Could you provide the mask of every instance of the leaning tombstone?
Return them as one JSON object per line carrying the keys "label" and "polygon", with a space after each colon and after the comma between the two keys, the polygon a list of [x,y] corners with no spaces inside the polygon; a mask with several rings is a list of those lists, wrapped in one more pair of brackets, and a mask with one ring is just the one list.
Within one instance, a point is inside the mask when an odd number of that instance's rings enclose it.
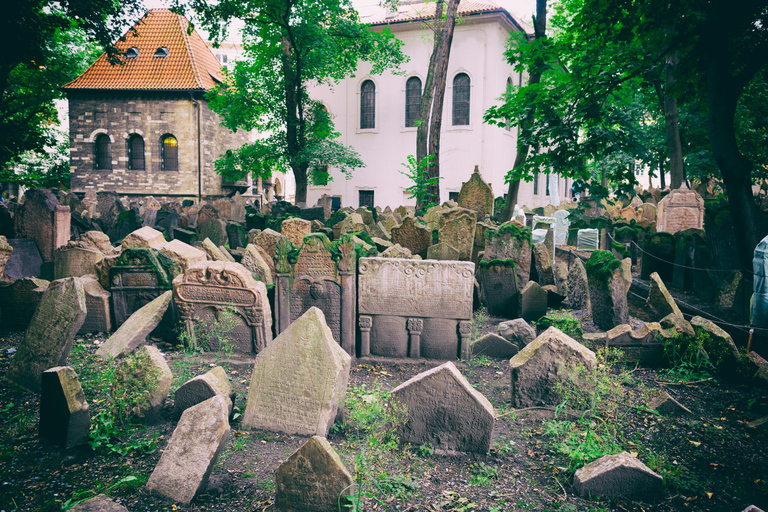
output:
{"label": "leaning tombstone", "polygon": [[313,436],[278,467],[275,476],[276,495],[275,500],[275,512],[336,512],[345,508],[350,504],[347,497],[351,493],[353,478],[337,453],[324,437]]}
{"label": "leaning tombstone", "polygon": [[173,282],[173,297],[180,319],[184,323],[191,345],[207,350],[215,351],[223,348],[221,340],[206,334],[215,325],[224,326],[228,332],[221,334],[235,351],[243,353],[257,353],[265,348],[272,338],[271,327],[272,317],[265,284],[255,280],[249,272],[240,264],[220,261],[205,261],[190,268],[182,275],[176,277]]}
{"label": "leaning tombstone", "polygon": [[631,261],[628,257],[622,261],[617,259],[613,254],[607,251],[594,251],[585,266],[588,279],[590,302],[593,321],[600,329],[608,330],[620,324],[628,323],[629,317],[628,313],[627,294],[632,283],[631,266]]}
{"label": "leaning tombstone", "polygon": [[42,372],[49,368],[65,365],[76,334],[85,320],[86,314],[85,295],[82,284],[77,278],[66,278],[51,283],[43,295],[40,303],[33,316],[23,341],[13,358],[6,376],[12,381],[35,392],[40,392]]}
{"label": "leaning tombstone", "polygon": [[178,240],[174,240],[169,242],[161,249],[161,253],[177,263],[181,266],[182,270],[186,270],[196,264],[207,260],[207,256],[205,252],[192,246]]}
{"label": "leaning tombstone", "polygon": [[[320,309],[313,307],[291,324],[257,355],[254,363],[243,421],[243,428],[268,430],[301,435],[327,435],[335,419],[339,407],[343,405],[348,383],[351,359],[335,340]],[[289,370],[292,374],[290,379],[284,378]]]}
{"label": "leaning tombstone", "polygon": [[151,227],[143,227],[135,231],[134,231],[124,238],[121,244],[121,249],[123,250],[133,248],[150,248],[160,250],[166,243],[165,238],[161,232]]}
{"label": "leaning tombstone", "polygon": [[107,359],[120,357],[135,350],[160,323],[170,304],[172,297],[172,291],[167,291],[132,314],[106,341],[96,352],[97,356]]}
{"label": "leaning tombstone", "polygon": [[70,208],[62,205],[50,190],[40,189],[31,189],[24,192],[25,200],[16,210],[14,218],[15,224],[15,237],[20,238],[34,238],[44,262],[54,262],[54,251],[68,242],[70,238],[71,219]]}
{"label": "leaning tombstone", "polygon": [[35,242],[31,237],[25,239],[8,239],[7,241],[12,250],[4,269],[4,278],[12,281],[28,277],[42,277],[43,260]]}
{"label": "leaning tombstone", "polygon": [[197,376],[189,380],[175,391],[174,396],[174,417],[179,418],[185,410],[218,395],[224,399],[230,414],[232,410],[234,394],[227,375],[224,369],[220,366],[216,366],[205,374]]}
{"label": "leaning tombstone", "polygon": [[485,229],[486,241],[483,260],[490,262],[497,260],[511,260],[514,264],[518,287],[522,288],[528,282],[530,275],[532,252],[532,245],[531,230],[515,222],[505,222],[497,230]]}
{"label": "leaning tombstone", "polygon": [[656,501],[664,497],[664,486],[662,477],[651,470],[644,464],[627,452],[623,452],[615,455],[606,455],[576,471],[573,486],[575,492],[581,497],[599,497],[605,499],[625,499],[635,501]]}
{"label": "leaning tombstone", "polygon": [[427,250],[432,244],[432,231],[425,226],[421,225],[413,216],[405,217],[401,225],[392,228],[391,233],[392,243],[400,245],[409,250],[415,255],[417,254],[423,258],[427,257]]}
{"label": "leaning tombstone", "polygon": [[147,490],[178,503],[189,504],[196,495],[204,490],[217,459],[226,444],[230,434],[229,415],[229,408],[223,396],[218,395],[185,410],[171,437],[160,459],[146,484]]}
{"label": "leaning tombstone", "polygon": [[85,294],[87,314],[84,322],[79,331],[81,333],[96,333],[101,332],[105,333],[112,330],[110,300],[111,294],[102,287],[97,279],[93,275],[88,275],[83,277],[79,278],[83,286]]}
{"label": "leaning tombstone", "polygon": [[72,512],[129,512],[128,509],[112,500],[104,494],[99,494],[99,495],[79,503],[69,510]]}
{"label": "leaning tombstone", "polygon": [[491,261],[485,260],[478,262],[476,277],[479,285],[480,299],[491,315],[506,318],[513,318],[517,316],[519,309],[519,292],[515,261],[511,259],[504,260],[496,259]]}
{"label": "leaning tombstone", "polygon": [[42,373],[41,387],[39,429],[40,437],[64,448],[71,448],[84,444],[88,440],[91,423],[89,408],[75,370],[68,366],[59,366],[47,370]]}
{"label": "leaning tombstone", "polygon": [[459,253],[459,260],[463,261],[467,261],[471,260],[475,234],[476,224],[476,214],[474,211],[456,207],[442,210],[437,214],[438,230],[438,239],[440,243],[447,244],[457,249]]}
{"label": "leaning tombstone", "polygon": [[96,270],[98,262],[104,259],[104,254],[100,251],[93,249],[81,247],[78,242],[72,242],[59,248],[54,252],[54,278],[59,279],[67,277],[79,277],[90,274],[97,274]]}
{"label": "leaning tombstone", "polygon": [[683,315],[658,273],[655,272],[650,275],[650,288],[648,297],[646,303],[646,308],[651,314],[654,320],[658,320],[670,314],[675,314],[682,317]]}
{"label": "leaning tombstone", "polygon": [[282,235],[288,238],[296,247],[300,247],[302,244],[305,236],[311,233],[311,222],[300,218],[289,218],[282,221],[281,230]]}
{"label": "leaning tombstone", "polygon": [[447,362],[437,367],[419,374],[393,389],[390,396],[394,403],[405,407],[405,421],[399,429],[399,438],[403,441],[416,445],[431,444],[436,450],[446,453],[465,452],[488,453],[495,419],[494,410],[490,402],[465,379],[452,362]]}
{"label": "leaning tombstone", "polygon": [[577,310],[590,310],[591,306],[588,282],[586,270],[584,264],[581,259],[577,257],[572,264],[568,273],[567,284],[567,300],[571,308]]}
{"label": "leaning tombstone", "polygon": [[370,355],[451,360],[459,358],[468,359],[470,355],[470,323],[472,312],[474,277],[474,264],[470,262],[450,262],[431,260],[409,260],[389,258],[360,258],[359,263],[358,290],[359,325],[361,329],[361,358]]}
{"label": "leaning tombstone", "polygon": [[548,304],[548,293],[536,281],[529,281],[520,293],[520,315],[525,321],[532,322],[546,315]]}
{"label": "leaning tombstone", "polygon": [[325,235],[321,233],[306,235],[293,264],[288,258],[291,247],[287,240],[278,243],[276,247],[276,280],[275,303],[276,333],[280,333],[312,307],[317,307],[323,312],[325,320],[335,339],[350,356],[355,356],[355,346],[356,332],[355,326],[357,294],[355,279],[356,267],[354,244],[348,235],[344,235],[341,242],[336,246],[337,256],[333,254],[330,243]]}

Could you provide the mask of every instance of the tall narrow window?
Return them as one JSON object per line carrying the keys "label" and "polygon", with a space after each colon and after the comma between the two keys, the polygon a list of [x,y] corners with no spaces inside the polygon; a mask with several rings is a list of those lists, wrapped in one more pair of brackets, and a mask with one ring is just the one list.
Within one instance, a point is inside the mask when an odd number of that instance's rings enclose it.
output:
{"label": "tall narrow window", "polygon": [[144,140],[139,134],[132,134],[128,141],[129,165],[129,169],[134,170],[145,170]]}
{"label": "tall narrow window", "polygon": [[374,190],[359,190],[359,207],[369,207],[374,208]]}
{"label": "tall narrow window", "polygon": [[421,101],[421,80],[417,77],[410,77],[406,83],[406,114],[405,127],[415,127],[419,118],[419,113]]}
{"label": "tall narrow window", "polygon": [[[512,81],[511,77],[508,77],[506,83],[506,94],[511,94],[512,90]],[[507,131],[511,131],[511,120],[508,118],[506,121],[505,130]]]}
{"label": "tall narrow window", "polygon": [[111,161],[111,142],[109,136],[105,134],[101,134],[97,136],[95,143],[94,168],[101,170],[112,170]]}
{"label": "tall narrow window", "polygon": [[535,173],[533,177],[533,194],[538,196],[539,192],[539,173]]}
{"label": "tall narrow window", "polygon": [[546,186],[545,195],[548,196],[550,195],[550,174],[547,174],[546,177]]}
{"label": "tall narrow window", "polygon": [[452,123],[454,126],[469,125],[470,101],[470,79],[468,75],[464,73],[458,73],[453,80],[453,108]]}
{"label": "tall narrow window", "polygon": [[162,146],[162,170],[167,171],[178,171],[178,140],[172,135],[166,135],[161,138]]}
{"label": "tall narrow window", "polygon": [[371,129],[375,128],[375,84],[370,79],[363,82],[361,88],[360,121],[360,129]]}

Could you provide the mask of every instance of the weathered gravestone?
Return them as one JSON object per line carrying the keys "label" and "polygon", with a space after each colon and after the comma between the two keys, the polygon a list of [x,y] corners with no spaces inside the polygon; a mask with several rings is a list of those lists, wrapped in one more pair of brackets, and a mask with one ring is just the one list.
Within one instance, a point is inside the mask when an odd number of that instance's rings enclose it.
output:
{"label": "weathered gravestone", "polygon": [[486,215],[494,216],[494,194],[491,186],[483,180],[479,172],[479,166],[475,166],[473,174],[467,182],[462,183],[458,198],[458,203],[460,207],[476,211],[480,220]]}
{"label": "weathered gravestone", "polygon": [[513,260],[515,267],[518,287],[522,288],[526,285],[530,277],[532,250],[531,230],[515,222],[508,222],[503,224],[496,230],[486,230],[486,243],[483,261],[506,260]]}
{"label": "weathered gravestone", "polygon": [[42,372],[52,367],[65,365],[75,336],[86,318],[85,295],[82,284],[77,278],[68,278],[52,282],[47,288],[33,316],[22,343],[13,358],[7,374],[8,379],[35,392],[40,392]]}
{"label": "weathered gravestone", "polygon": [[480,300],[486,307],[491,315],[507,318],[512,318],[518,315],[520,298],[516,267],[512,259],[506,260],[483,260],[478,263],[476,278],[479,284]]}
{"label": "weathered gravestone", "polygon": [[473,211],[458,207],[443,210],[439,212],[437,216],[438,222],[438,239],[440,243],[447,244],[455,248],[459,251],[459,260],[466,261],[471,260],[475,234],[476,215]]}
{"label": "weathered gravestone", "polygon": [[99,495],[79,503],[69,510],[72,512],[129,512],[128,509],[112,500],[104,494],[99,494]]}
{"label": "weathered gravestone", "polygon": [[532,249],[533,267],[536,271],[536,280],[541,286],[552,285],[555,283],[554,277],[553,258],[553,253],[552,248],[548,246],[545,242],[534,244]]}
{"label": "weathered gravestone", "polygon": [[588,279],[590,302],[593,321],[601,329],[608,330],[620,324],[628,323],[628,313],[627,294],[632,283],[631,266],[631,261],[629,257],[621,261],[617,259],[609,251],[594,251],[585,266]]}
{"label": "weathered gravestone", "polygon": [[399,429],[399,438],[414,445],[430,444],[437,450],[448,453],[459,452],[473,452],[485,454],[490,448],[491,437],[495,420],[493,407],[489,401],[469,383],[452,362],[447,362],[437,367],[419,374],[393,389],[391,393],[391,401],[406,407],[405,421]]}
{"label": "weathered gravestone", "polygon": [[67,206],[62,206],[51,191],[42,189],[30,189],[25,192],[25,202],[15,211],[15,237],[20,238],[34,238],[44,262],[54,262],[54,250],[70,241],[71,209]]}
{"label": "weathered gravestone", "polygon": [[[589,386],[589,372],[596,364],[596,356],[592,351],[555,328],[550,327],[519,352],[510,360],[511,392],[513,407],[520,408],[534,406],[559,404],[562,400],[557,388],[559,383],[570,382],[577,386]],[[582,365],[586,371],[577,371],[576,365]]]}
{"label": "weathered gravestone", "polygon": [[275,512],[336,512],[350,503],[346,497],[352,493],[353,478],[337,453],[324,437],[314,436],[278,467],[275,476],[276,487]]}
{"label": "weathered gravestone", "polygon": [[675,314],[682,317],[683,315],[658,273],[655,272],[650,275],[650,288],[648,297],[646,303],[646,307],[654,320],[658,320],[670,314]]}
{"label": "weathered gravestone", "polygon": [[704,201],[700,195],[694,190],[689,190],[684,183],[679,189],[673,190],[658,203],[657,208],[657,224],[656,228],[657,232],[675,233],[689,228],[704,229]]}
{"label": "weathered gravestone", "polygon": [[9,329],[27,329],[30,322],[45,291],[49,285],[49,281],[31,277],[26,277],[9,284],[0,285],[0,320],[3,327]]}
{"label": "weathered gravestone", "polygon": [[479,356],[484,355],[490,357],[509,359],[515,355],[520,350],[518,345],[495,333],[488,333],[475,340],[472,344],[472,356]]}
{"label": "weathered gravestone", "polygon": [[273,259],[275,255],[275,246],[279,240],[285,237],[276,231],[268,228],[259,233],[255,240],[256,244],[263,248],[269,256],[270,259]]}
{"label": "weathered gravestone", "polygon": [[258,245],[248,244],[245,249],[241,262],[244,267],[266,285],[271,286],[274,284],[273,271],[268,262],[266,251]]}
{"label": "weathered gravestone", "polygon": [[300,247],[303,243],[304,237],[311,233],[311,222],[300,218],[291,218],[283,220],[281,230],[282,235],[288,238],[296,247]]}
{"label": "weathered gravestone", "polygon": [[116,358],[129,353],[136,349],[161,322],[170,304],[172,296],[171,291],[167,291],[133,313],[106,341],[95,353],[101,358]]}
{"label": "weathered gravestone", "polygon": [[198,493],[204,490],[217,459],[227,442],[230,433],[228,405],[222,396],[218,395],[185,410],[146,486],[149,491],[176,502],[189,504]]}
{"label": "weathered gravestone", "polygon": [[102,287],[99,282],[94,276],[89,275],[80,278],[85,294],[87,314],[85,320],[80,329],[79,333],[94,333],[101,332],[105,333],[112,330],[110,300],[111,294]]}
{"label": "weathered gravestone", "polygon": [[754,324],[759,327],[768,327],[768,235],[758,243],[754,251],[753,266],[754,277],[753,286],[753,293],[752,320]]}
{"label": "weathered gravestone", "polygon": [[[158,420],[169,393],[173,375],[160,351],[154,346],[145,345],[126,358],[117,366],[112,384],[112,395],[118,400],[124,400],[127,404],[124,413],[148,422],[153,422]],[[128,397],[134,398],[128,403]]]}
{"label": "weathered gravestone", "polygon": [[427,256],[427,250],[432,244],[432,231],[418,222],[413,216],[405,217],[401,225],[392,228],[391,232],[392,242],[410,250],[413,255],[417,254],[423,258]]}
{"label": "weathered gravestone", "polygon": [[[320,309],[312,307],[279,335],[263,350],[256,356],[242,423],[244,428],[253,428],[283,432],[289,434],[326,436],[334,421],[339,407],[343,405],[349,377],[351,358],[335,341]],[[285,377],[290,371],[290,379]]]}
{"label": "weathered gravestone", "polygon": [[474,276],[474,264],[470,262],[449,262],[430,260],[410,260],[387,258],[361,258],[359,262],[358,293],[359,323],[361,330],[361,357],[370,355],[451,360],[460,357],[468,360],[470,353],[470,322],[472,311]]}
{"label": "weathered gravestone", "polygon": [[615,455],[606,455],[576,471],[573,486],[574,490],[579,496],[609,499],[625,499],[635,501],[656,501],[664,497],[664,486],[662,477],[651,470],[645,465],[626,451]]}
{"label": "weathered gravestone", "polygon": [[180,318],[184,323],[191,342],[204,350],[216,351],[224,347],[211,346],[219,341],[204,335],[218,323],[226,325],[227,331],[224,335],[235,351],[246,353],[256,353],[264,349],[272,338],[272,317],[265,284],[254,280],[250,273],[241,265],[236,263],[206,261],[193,266],[182,275],[177,276],[173,282],[173,297]]}
{"label": "weathered gravestone", "polygon": [[334,257],[329,240],[322,234],[312,234],[305,237],[294,265],[288,261],[288,245],[284,242],[278,244],[276,260],[278,270],[275,296],[276,320],[276,333],[280,333],[312,307],[317,307],[323,312],[325,320],[335,339],[350,356],[355,356],[355,338],[356,299],[355,271],[356,267],[354,245],[348,235],[344,236],[336,248],[338,255]]}
{"label": "weathered gravestone", "polygon": [[135,231],[134,231],[124,238],[121,244],[121,249],[124,250],[132,248],[148,248],[160,250],[165,246],[166,242],[165,238],[162,233],[150,227],[143,227]]}
{"label": "weathered gravestone", "polygon": [[97,271],[97,263],[104,259],[104,255],[101,251],[93,249],[77,246],[77,242],[72,242],[57,249],[54,254],[54,278],[59,279],[67,277],[78,277],[90,274],[96,275]]}
{"label": "weathered gravestone", "polygon": [[520,293],[520,316],[525,320],[529,322],[535,321],[546,315],[548,303],[548,293],[536,281],[529,281],[523,288]]}
{"label": "weathered gravestone", "polygon": [[185,271],[192,266],[196,264],[207,260],[207,256],[205,252],[179,240],[174,240],[169,242],[161,249],[161,253],[177,263],[178,263],[182,270]]}
{"label": "weathered gravestone", "polygon": [[41,385],[39,429],[40,437],[64,448],[71,448],[84,444],[89,438],[89,433],[91,424],[89,408],[77,375],[72,367],[66,366],[60,366],[43,371]]}
{"label": "weathered gravestone", "polygon": [[6,279],[13,280],[21,279],[27,277],[41,277],[43,261],[34,239],[28,238],[22,239],[8,239],[7,242],[13,249],[7,262],[4,271],[4,275]]}
{"label": "weathered gravestone", "polygon": [[231,413],[233,406],[234,393],[230,384],[229,379],[224,369],[220,366],[217,366],[204,374],[191,379],[177,389],[174,394],[174,417],[179,418],[185,410],[206,400],[218,395],[222,397],[227,405],[229,413]]}
{"label": "weathered gravestone", "polygon": [[129,249],[123,250],[117,261],[109,269],[110,290],[112,294],[114,316],[117,325],[121,325],[135,312],[171,288],[173,278],[182,273],[181,266],[155,249]]}
{"label": "weathered gravestone", "polygon": [[5,236],[0,235],[0,281],[2,281],[5,268],[7,263],[11,256],[14,249],[8,242]]}

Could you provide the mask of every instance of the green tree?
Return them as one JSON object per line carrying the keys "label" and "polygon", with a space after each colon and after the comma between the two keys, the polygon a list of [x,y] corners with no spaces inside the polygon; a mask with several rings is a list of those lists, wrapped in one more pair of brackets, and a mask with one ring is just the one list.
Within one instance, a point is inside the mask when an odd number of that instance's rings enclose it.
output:
{"label": "green tree", "polygon": [[371,62],[374,75],[405,61],[400,42],[386,28],[380,32],[370,31],[368,26],[360,23],[358,15],[347,0],[223,0],[211,5],[205,0],[193,0],[192,5],[216,40],[222,40],[227,23],[236,18],[244,22],[243,36],[247,60],[237,64],[228,84],[216,89],[210,96],[210,107],[224,117],[226,126],[232,129],[257,130],[265,136],[228,154],[217,162],[217,171],[229,179],[241,179],[249,173],[267,178],[273,170],[292,169],[296,182],[296,202],[305,202],[308,184],[320,166],[333,166],[346,173],[365,165],[357,153],[339,142],[331,117],[323,105],[309,97],[306,85],[313,83],[333,85],[354,73],[360,60]]}
{"label": "green tree", "polygon": [[55,144],[50,137],[50,127],[58,122],[53,100],[64,96],[58,88],[79,75],[92,55],[91,41],[99,43],[114,60],[118,57],[113,42],[123,33],[125,20],[138,16],[142,8],[141,0],[85,0],[77,1],[26,0],[6,3],[0,18],[0,40],[3,50],[0,54],[0,168],[7,169],[11,161],[29,150],[44,155],[46,146],[51,147]]}

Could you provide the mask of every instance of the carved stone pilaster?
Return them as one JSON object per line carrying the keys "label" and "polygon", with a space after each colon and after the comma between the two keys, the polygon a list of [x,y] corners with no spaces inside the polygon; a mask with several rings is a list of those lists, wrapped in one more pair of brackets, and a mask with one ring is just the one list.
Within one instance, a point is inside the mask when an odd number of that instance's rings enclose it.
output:
{"label": "carved stone pilaster", "polygon": [[358,320],[361,336],[360,357],[365,357],[370,355],[370,333],[372,326],[372,316],[360,316]]}

